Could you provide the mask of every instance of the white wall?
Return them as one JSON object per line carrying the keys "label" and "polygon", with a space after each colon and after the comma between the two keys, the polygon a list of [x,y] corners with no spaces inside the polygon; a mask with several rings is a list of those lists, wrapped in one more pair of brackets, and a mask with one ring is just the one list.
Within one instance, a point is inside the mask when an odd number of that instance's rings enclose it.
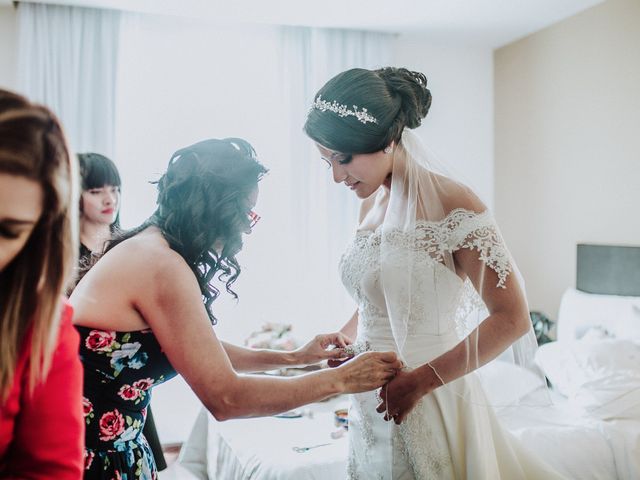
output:
{"label": "white wall", "polygon": [[425,142],[435,153],[441,162],[450,167],[470,186],[476,191],[489,207],[493,207],[493,58],[491,48],[452,43],[436,43],[418,35],[400,35],[395,42],[394,55],[396,65],[423,72],[427,77],[433,100],[429,114],[418,131]]}
{"label": "white wall", "polygon": [[0,88],[6,88],[12,90],[17,90],[17,19],[16,9],[11,5],[0,5]]}
{"label": "white wall", "polygon": [[575,286],[577,243],[640,245],[640,224],[638,217],[640,194],[640,2],[636,0],[610,0],[555,25],[496,51],[496,212],[504,234],[525,277],[531,309],[540,309],[556,319],[560,298],[565,289]]}

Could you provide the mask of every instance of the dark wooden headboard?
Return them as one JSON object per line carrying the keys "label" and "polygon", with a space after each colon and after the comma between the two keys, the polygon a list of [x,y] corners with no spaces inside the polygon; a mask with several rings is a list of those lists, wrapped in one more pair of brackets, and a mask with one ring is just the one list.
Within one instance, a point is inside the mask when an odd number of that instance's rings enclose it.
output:
{"label": "dark wooden headboard", "polygon": [[640,296],[640,247],[600,245],[577,244],[577,269],[576,288],[587,293],[632,296]]}

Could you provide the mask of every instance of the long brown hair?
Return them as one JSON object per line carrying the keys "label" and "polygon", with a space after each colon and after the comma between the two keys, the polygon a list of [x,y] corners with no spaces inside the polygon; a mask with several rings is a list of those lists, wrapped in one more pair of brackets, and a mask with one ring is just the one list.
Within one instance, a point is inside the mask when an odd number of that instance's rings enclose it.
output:
{"label": "long brown hair", "polygon": [[55,115],[45,107],[32,103],[22,96],[0,89],[0,172],[25,177],[39,183],[43,191],[43,208],[41,216],[22,250],[0,273],[0,404],[5,400],[11,387],[20,351],[31,327],[29,386],[30,390],[48,374],[57,339],[61,314],[61,296],[70,280],[77,260],[78,243],[77,236],[78,201],[75,158],[70,154],[61,125]]}

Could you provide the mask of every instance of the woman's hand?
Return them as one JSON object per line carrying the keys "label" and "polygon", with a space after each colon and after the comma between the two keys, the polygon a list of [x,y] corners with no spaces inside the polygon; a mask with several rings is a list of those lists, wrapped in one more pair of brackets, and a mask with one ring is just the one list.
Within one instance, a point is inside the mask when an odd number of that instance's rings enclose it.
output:
{"label": "woman's hand", "polygon": [[[296,364],[303,365],[308,365],[317,363],[325,360],[345,358],[343,349],[352,343],[351,339],[339,331],[334,333],[318,335],[306,344],[293,352]],[[329,349],[332,346],[336,348]]]}
{"label": "woman's hand", "polygon": [[[382,387],[380,394],[381,402],[376,409],[378,413],[385,413],[384,418],[386,421],[393,419],[396,424],[400,424],[417,404],[421,398],[442,384],[437,378],[431,368],[425,370],[421,369],[411,370],[401,370],[397,374],[390,382]],[[428,374],[432,371],[432,375]]]}
{"label": "woman's hand", "polygon": [[402,368],[403,364],[398,358],[395,352],[390,351],[386,352],[365,352],[356,356],[351,360],[336,368],[335,371],[342,376],[343,393],[358,393],[372,390],[380,387],[393,379],[397,372]]}

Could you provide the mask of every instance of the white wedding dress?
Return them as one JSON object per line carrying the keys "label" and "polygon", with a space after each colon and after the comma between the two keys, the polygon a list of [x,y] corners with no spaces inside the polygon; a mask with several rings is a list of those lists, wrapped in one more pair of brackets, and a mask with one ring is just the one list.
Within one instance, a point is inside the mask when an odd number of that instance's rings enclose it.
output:
{"label": "white wedding dress", "polygon": [[[453,388],[441,387],[424,397],[400,426],[385,421],[375,409],[379,402],[376,391],[353,395],[349,416],[349,450],[348,479],[509,479],[563,479],[501,426],[485,396],[478,377],[472,372],[453,382]],[[391,240],[410,250],[417,268],[412,281],[422,295],[412,299],[412,310],[406,343],[403,349],[405,363],[414,368],[431,360],[453,347],[460,341],[456,328],[456,316],[464,313],[464,303],[468,301],[469,282],[462,279],[438,261],[439,252],[468,248],[476,250],[502,281],[510,274],[506,251],[489,212],[478,213],[457,208],[439,222],[418,222],[416,231],[411,234],[396,232]],[[368,344],[372,350],[398,350],[392,333],[380,280],[380,251],[382,228],[372,231],[360,231],[342,256],[340,270],[344,284],[358,304],[359,320],[356,344]],[[450,333],[434,332],[433,318],[439,318],[441,328],[444,314],[449,321]]]}

